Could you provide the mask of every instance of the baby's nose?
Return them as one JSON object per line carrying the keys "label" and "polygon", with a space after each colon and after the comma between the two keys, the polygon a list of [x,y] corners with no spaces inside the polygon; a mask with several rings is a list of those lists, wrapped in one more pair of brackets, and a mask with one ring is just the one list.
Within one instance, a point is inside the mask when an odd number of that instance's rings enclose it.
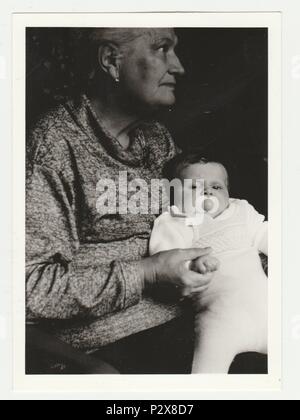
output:
{"label": "baby's nose", "polygon": [[212,196],[213,194],[213,193],[212,189],[205,189],[204,194],[208,196]]}

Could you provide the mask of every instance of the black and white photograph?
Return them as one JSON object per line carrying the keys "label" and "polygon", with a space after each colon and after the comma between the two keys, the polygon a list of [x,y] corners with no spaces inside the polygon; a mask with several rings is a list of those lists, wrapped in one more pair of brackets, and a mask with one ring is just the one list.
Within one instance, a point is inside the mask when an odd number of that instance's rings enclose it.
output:
{"label": "black and white photograph", "polygon": [[0,262],[0,400],[96,400],[99,416],[125,416],[136,419],[145,416],[180,415],[189,416],[203,413],[202,400],[300,400],[300,288],[298,263],[300,197],[298,193],[300,141],[299,101],[300,97],[300,2],[296,0],[153,0],[147,3],[136,0],[105,2],[97,0],[3,0],[0,4],[0,183],[1,195],[0,218],[1,243]]}
{"label": "black and white photograph", "polygon": [[[26,369],[29,374],[98,373],[142,374],[209,373],[268,373],[267,353],[268,327],[267,259],[268,253],[268,142],[268,29],[212,28],[28,28],[26,32],[27,87],[26,104],[27,127],[26,278],[27,337],[26,346]],[[163,179],[181,181],[166,207],[156,197],[150,182]]]}
{"label": "black and white photograph", "polygon": [[280,126],[277,107],[270,101],[280,97],[280,79],[274,71],[276,41],[275,30],[269,20],[235,20],[233,25],[219,14],[215,24],[204,24],[204,15],[196,25],[177,18],[162,24],[153,16],[146,25],[146,15],[125,26],[126,20],[102,19],[97,26],[95,17],[62,24],[62,17],[53,23],[35,18],[32,25],[24,20],[16,42],[24,42],[23,65],[17,71],[25,73],[24,100],[17,109],[24,114],[24,125],[17,129],[16,136],[24,135],[24,240],[19,262],[23,261],[24,285],[23,304],[19,290],[17,300],[20,304],[15,322],[23,321],[23,350],[21,338],[16,340],[17,354],[23,354],[17,365],[26,378],[56,378],[57,383],[65,378],[98,377],[103,374],[102,384],[124,375],[128,378],[191,378],[193,386],[213,384],[219,378],[225,381],[249,380],[248,386],[280,386],[280,279],[277,236],[280,228],[280,210],[274,192],[274,173],[280,176],[279,138],[269,139]]}

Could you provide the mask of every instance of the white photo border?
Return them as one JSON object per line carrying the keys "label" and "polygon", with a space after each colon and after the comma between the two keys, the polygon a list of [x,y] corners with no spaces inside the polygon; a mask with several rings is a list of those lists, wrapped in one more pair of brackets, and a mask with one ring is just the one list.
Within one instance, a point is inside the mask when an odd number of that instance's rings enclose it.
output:
{"label": "white photo border", "polygon": [[[281,12],[249,13],[197,13],[160,13],[67,13],[45,13],[41,14],[17,13],[13,15],[13,203],[13,371],[13,386],[15,391],[75,392],[101,392],[102,396],[114,392],[133,392],[138,395],[147,392],[221,391],[272,391],[281,389],[281,349],[282,345],[281,334],[282,317],[281,304],[281,258],[282,254],[281,243],[281,210],[282,206],[281,195],[282,130],[281,123],[282,112],[281,85]],[[25,375],[25,137],[25,84],[26,78],[25,33],[27,27],[138,27],[167,27],[268,28],[269,36],[269,255],[269,375],[98,375],[55,375],[51,376],[41,375]]]}

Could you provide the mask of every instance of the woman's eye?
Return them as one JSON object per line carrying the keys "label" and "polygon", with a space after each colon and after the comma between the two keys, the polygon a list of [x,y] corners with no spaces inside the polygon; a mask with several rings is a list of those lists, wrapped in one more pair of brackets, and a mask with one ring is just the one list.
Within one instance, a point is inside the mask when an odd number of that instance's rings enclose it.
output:
{"label": "woman's eye", "polygon": [[166,43],[165,45],[161,45],[158,49],[158,51],[160,51],[166,53],[168,52],[169,48],[169,47]]}

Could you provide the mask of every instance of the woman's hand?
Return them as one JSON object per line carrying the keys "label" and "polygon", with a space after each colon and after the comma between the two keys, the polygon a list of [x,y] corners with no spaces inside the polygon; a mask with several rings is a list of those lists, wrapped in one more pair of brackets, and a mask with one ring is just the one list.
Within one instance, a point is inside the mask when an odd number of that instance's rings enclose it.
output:
{"label": "woman's hand", "polygon": [[188,268],[188,262],[196,260],[202,257],[207,256],[213,251],[209,248],[203,249],[195,248],[191,249],[180,249],[161,252],[143,260],[141,262],[145,287],[152,286],[163,283],[175,286],[179,291],[182,297],[186,297],[194,294],[195,293],[200,293],[206,289],[212,280],[214,273],[210,272],[203,274],[193,271]]}

